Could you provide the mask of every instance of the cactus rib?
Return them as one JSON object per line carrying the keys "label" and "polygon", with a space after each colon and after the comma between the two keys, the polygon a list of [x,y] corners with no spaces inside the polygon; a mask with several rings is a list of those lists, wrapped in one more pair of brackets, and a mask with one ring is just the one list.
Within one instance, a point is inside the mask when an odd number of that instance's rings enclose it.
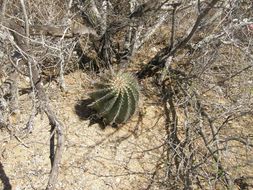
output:
{"label": "cactus rib", "polygon": [[127,121],[135,112],[138,106],[139,96],[140,92],[137,80],[136,80],[132,74],[128,73],[119,72],[117,73],[101,77],[101,81],[94,84],[95,89],[93,92],[89,93],[89,95],[93,101],[89,106],[95,109],[101,117],[103,117],[106,123],[123,123]]}

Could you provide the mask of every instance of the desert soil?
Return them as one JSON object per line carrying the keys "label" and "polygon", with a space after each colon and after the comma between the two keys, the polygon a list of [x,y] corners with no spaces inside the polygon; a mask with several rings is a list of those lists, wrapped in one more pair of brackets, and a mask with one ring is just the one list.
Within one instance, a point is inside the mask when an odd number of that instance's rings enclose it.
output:
{"label": "desert soil", "polygon": [[[158,147],[163,143],[164,139],[163,118],[160,113],[161,108],[158,107],[155,102],[144,96],[141,98],[146,101],[141,107],[138,113],[126,124],[117,128],[110,126],[103,127],[99,124],[92,121],[92,113],[87,107],[88,101],[87,92],[90,90],[88,77],[83,71],[78,71],[65,76],[67,91],[63,93],[54,82],[45,85],[51,105],[58,117],[64,124],[64,128],[65,146],[56,189],[59,190],[104,190],[115,189],[119,190],[138,189],[143,189],[149,185],[151,176],[155,169],[157,162],[160,158],[162,150]],[[20,113],[11,121],[13,125],[9,130],[2,129],[0,135],[0,165],[1,172],[0,189],[27,190],[34,189],[38,190],[45,189],[48,180],[50,169],[49,149],[50,127],[46,115],[38,114],[35,118],[34,126],[31,133],[27,134],[24,129],[31,113],[32,105],[32,96],[27,94],[19,97]]]}

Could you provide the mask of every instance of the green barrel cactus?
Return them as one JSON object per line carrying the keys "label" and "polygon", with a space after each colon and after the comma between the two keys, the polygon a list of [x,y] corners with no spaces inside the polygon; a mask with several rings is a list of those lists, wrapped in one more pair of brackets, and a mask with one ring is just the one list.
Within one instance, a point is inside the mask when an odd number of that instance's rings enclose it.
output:
{"label": "green barrel cactus", "polygon": [[89,94],[90,98],[94,101],[89,106],[96,110],[100,116],[104,118],[105,123],[110,124],[114,123],[118,124],[126,122],[135,112],[138,106],[140,91],[138,83],[136,79],[132,74],[128,73],[119,72],[115,73],[101,77],[101,81],[94,84],[95,90]]}

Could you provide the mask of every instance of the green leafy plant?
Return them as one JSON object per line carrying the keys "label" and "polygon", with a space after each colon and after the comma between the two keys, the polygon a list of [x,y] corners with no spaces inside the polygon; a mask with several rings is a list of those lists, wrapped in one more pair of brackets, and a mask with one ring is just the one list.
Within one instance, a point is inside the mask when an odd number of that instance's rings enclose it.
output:
{"label": "green leafy plant", "polygon": [[135,112],[138,106],[139,99],[140,93],[140,89],[137,81],[135,77],[131,73],[123,72],[119,72],[117,73],[109,74],[102,77],[100,81],[94,84],[95,90],[89,94],[90,98],[94,101],[89,106],[96,110],[100,116],[104,118],[105,123],[109,124],[114,123],[118,124],[126,122]]}

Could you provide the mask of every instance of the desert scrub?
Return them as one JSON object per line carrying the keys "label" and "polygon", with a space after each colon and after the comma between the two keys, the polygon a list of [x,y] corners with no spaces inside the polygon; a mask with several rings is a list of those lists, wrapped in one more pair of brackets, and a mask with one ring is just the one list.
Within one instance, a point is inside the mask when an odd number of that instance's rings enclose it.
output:
{"label": "desert scrub", "polygon": [[137,80],[131,73],[123,72],[118,72],[116,73],[108,74],[102,77],[101,77],[100,81],[95,83],[94,86],[95,90],[88,94],[93,101],[89,106],[96,110],[98,112],[99,116],[103,117],[106,124],[110,124],[114,123],[118,124],[126,122],[135,112],[138,106],[139,99],[140,93],[140,89]]}

